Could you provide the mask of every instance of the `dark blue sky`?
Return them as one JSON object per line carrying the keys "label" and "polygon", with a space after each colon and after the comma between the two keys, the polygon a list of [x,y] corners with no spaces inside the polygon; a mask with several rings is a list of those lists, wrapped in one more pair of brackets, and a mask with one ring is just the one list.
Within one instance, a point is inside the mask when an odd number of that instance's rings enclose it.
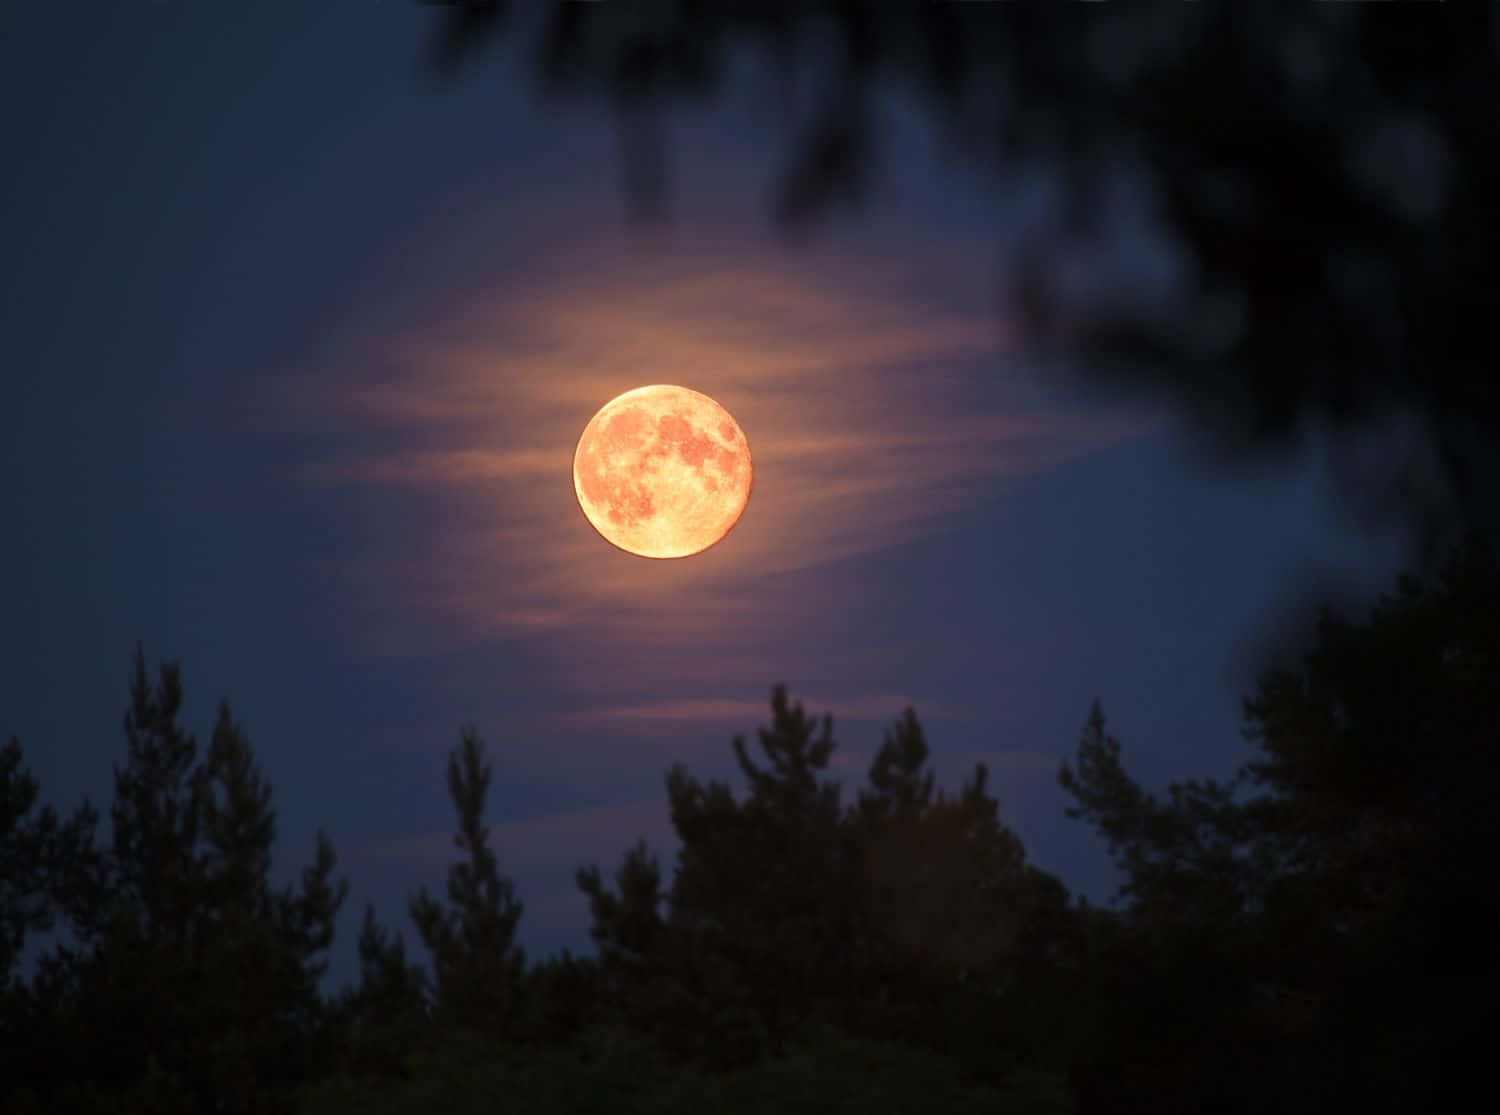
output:
{"label": "dark blue sky", "polygon": [[[51,803],[108,802],[133,646],[182,662],[190,727],[205,735],[217,700],[227,696],[275,786],[281,872],[307,861],[317,825],[331,833],[352,887],[333,974],[353,971],[352,923],[367,900],[410,936],[402,900],[420,884],[440,885],[452,844],[441,767],[465,720],[478,724],[497,769],[490,810],[498,853],[527,905],[520,936],[532,954],[586,946],[587,910],[571,879],[580,863],[614,864],[637,835],[672,856],[661,777],[676,758],[704,776],[731,772],[730,737],[760,725],[774,681],[837,719],[840,771],[852,793],[886,724],[909,702],[924,720],[945,785],[984,760],[1003,810],[1037,863],[1098,900],[1112,887],[1103,847],[1063,815],[1054,775],[1097,695],[1143,781],[1223,772],[1239,760],[1245,649],[1274,616],[1276,595],[1306,574],[1368,593],[1394,573],[1395,546],[1349,530],[1331,508],[1312,455],[1231,477],[1206,466],[1164,410],[1091,394],[1042,369],[1008,339],[995,271],[1009,244],[1047,221],[1045,179],[994,184],[957,171],[893,102],[881,186],[865,208],[793,243],[766,218],[779,132],[733,99],[672,121],[672,220],[647,230],[627,222],[614,117],[596,105],[540,102],[524,66],[503,55],[457,84],[432,82],[418,67],[432,13],[408,4],[231,6],[144,1],[87,9],[32,5],[11,12],[0,46],[0,412],[5,483],[0,490],[0,736],[18,735]],[[603,401],[645,382],[678,382],[715,396],[737,416],[756,455],[756,489],[741,525],[701,558],[649,563],[605,545],[577,513],[568,465],[578,431]],[[1116,245],[1086,267],[1089,281],[1170,282],[1170,259],[1124,206]]]}

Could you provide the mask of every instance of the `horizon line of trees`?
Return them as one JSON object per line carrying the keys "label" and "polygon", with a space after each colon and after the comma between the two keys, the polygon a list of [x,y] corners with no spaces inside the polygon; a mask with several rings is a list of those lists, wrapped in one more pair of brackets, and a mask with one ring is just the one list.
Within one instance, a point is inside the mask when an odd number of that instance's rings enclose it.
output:
{"label": "horizon line of trees", "polygon": [[[1077,817],[1105,838],[1125,881],[1113,907],[1095,907],[1031,864],[988,789],[983,763],[953,792],[936,787],[925,732],[912,709],[894,721],[853,797],[827,773],[836,745],[831,717],[814,718],[776,686],[768,726],[731,742],[745,792],[671,766],[665,788],[681,851],[669,876],[643,841],[626,850],[613,874],[580,868],[597,954],[528,960],[514,938],[524,908],[489,841],[484,812],[492,771],[477,729],[465,726],[445,768],[458,854],[439,893],[419,889],[408,908],[427,966],[367,906],[357,939],[359,980],[331,997],[319,989],[347,892],[325,833],[294,884],[272,884],[273,793],[227,703],[221,703],[206,749],[182,728],[180,670],[135,654],[107,834],[89,802],[65,817],[43,804],[16,739],[0,748],[0,1111],[307,1112],[799,1111],[1092,1112],[1482,1110],[1489,1037],[1500,1030],[1500,890],[1492,883],[1500,826],[1492,801],[1500,742],[1500,579],[1492,549],[1471,540],[1429,584],[1406,577],[1358,623],[1325,614],[1316,643],[1298,667],[1267,670],[1243,709],[1250,756],[1231,779],[1175,781],[1156,795],[1131,778],[1097,701],[1059,778]],[[18,970],[28,936],[55,932],[28,980]]]}

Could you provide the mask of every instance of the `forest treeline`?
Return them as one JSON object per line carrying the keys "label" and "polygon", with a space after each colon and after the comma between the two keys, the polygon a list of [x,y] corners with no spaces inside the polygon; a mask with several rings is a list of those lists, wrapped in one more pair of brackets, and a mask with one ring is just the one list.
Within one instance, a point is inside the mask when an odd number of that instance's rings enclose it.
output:
{"label": "forest treeline", "polygon": [[890,725],[864,781],[850,793],[829,775],[834,729],[774,689],[769,726],[732,742],[743,790],[671,767],[665,786],[681,853],[670,871],[640,842],[611,871],[579,870],[597,953],[528,959],[514,941],[523,908],[484,822],[492,768],[477,731],[465,728],[446,768],[458,849],[441,888],[411,898],[411,938],[363,913],[357,982],[330,997],[320,984],[347,889],[324,835],[293,885],[271,882],[276,819],[269,782],[227,705],[221,705],[205,749],[182,727],[180,671],[136,653],[108,822],[88,803],[66,817],[44,804],[15,739],[0,750],[0,1103],[5,1112],[1120,1112],[1481,1111],[1496,1105],[1485,1056],[1500,1025],[1500,888],[1495,887],[1497,746],[1500,742],[1500,582],[1492,549],[1466,544],[1430,582],[1405,578],[1358,623],[1328,614],[1301,662],[1265,673],[1243,709],[1248,756],[1231,779],[1179,781],[1154,794],[1134,780],[1096,702],[1060,778],[1074,815],[1105,838],[1125,880],[1116,903],[1095,907],[1034,866],[999,813],[982,764],[953,792],[936,788],[924,729],[910,710]]}

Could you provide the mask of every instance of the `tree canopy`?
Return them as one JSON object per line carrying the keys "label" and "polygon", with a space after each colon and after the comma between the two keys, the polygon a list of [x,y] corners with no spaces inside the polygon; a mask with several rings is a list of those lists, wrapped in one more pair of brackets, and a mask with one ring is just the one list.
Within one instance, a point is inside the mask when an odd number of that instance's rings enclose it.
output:
{"label": "tree canopy", "polygon": [[476,728],[464,728],[444,774],[458,823],[444,892],[418,891],[408,907],[427,965],[366,907],[356,940],[359,980],[332,995],[323,985],[336,916],[347,894],[326,835],[293,883],[273,882],[274,796],[242,726],[221,702],[206,749],[180,724],[181,673],[134,658],[107,845],[87,801],[65,819],[44,804],[17,740],[0,749],[1,1100],[6,1111],[489,1111],[501,1096],[511,1111],[862,1110],[1245,1112],[1461,1110],[1482,1088],[1500,993],[1500,902],[1488,880],[1500,833],[1489,799],[1500,745],[1500,572],[1491,546],[1476,537],[1428,579],[1404,578],[1361,621],[1327,614],[1303,661],[1266,671],[1244,707],[1247,756],[1232,776],[1141,786],[1096,701],[1059,776],[1072,815],[1100,832],[1124,880],[1115,904],[1096,907],[1038,868],[1001,816],[982,764],[952,790],[936,784],[926,732],[912,709],[893,721],[851,795],[832,774],[836,728],[773,688],[767,726],[730,742],[739,783],[700,779],[679,763],[666,772],[666,802],[680,846],[670,866],[637,841],[608,876],[592,865],[577,871],[596,953],[528,961],[515,941],[523,908],[484,820],[493,771]]}

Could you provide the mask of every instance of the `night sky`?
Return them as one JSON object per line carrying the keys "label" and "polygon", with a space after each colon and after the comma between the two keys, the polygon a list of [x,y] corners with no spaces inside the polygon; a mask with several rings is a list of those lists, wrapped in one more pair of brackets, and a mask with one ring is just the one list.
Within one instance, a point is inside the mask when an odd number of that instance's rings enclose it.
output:
{"label": "night sky", "polygon": [[[928,138],[899,100],[889,103],[878,186],[863,207],[795,237],[777,230],[766,200],[782,149],[778,121],[733,96],[671,119],[669,218],[637,223],[624,195],[619,122],[601,103],[542,100],[524,61],[503,50],[455,81],[438,81],[420,65],[433,12],[409,6],[141,3],[15,7],[0,38],[0,455],[0,738],[19,737],[45,800],[65,809],[87,795],[107,812],[133,647],[182,663],[189,728],[205,739],[219,698],[230,700],[276,790],[279,874],[310,861],[316,827],[328,829],[351,885],[331,973],[340,982],[354,972],[353,926],[366,901],[412,940],[403,900],[422,883],[438,888],[453,849],[442,765],[464,722],[476,723],[493,759],[492,840],[526,907],[519,935],[530,956],[588,947],[586,903],[572,881],[582,863],[612,868],[638,836],[672,862],[663,775],[675,759],[700,776],[731,775],[730,737],[764,724],[774,682],[836,721],[835,767],[852,795],[886,724],[910,703],[926,725],[941,783],[951,786],[983,760],[1004,814],[1038,865],[1100,901],[1114,886],[1104,846],[1063,812],[1055,777],[1097,695],[1143,782],[1225,772],[1243,758],[1238,709],[1256,636],[1275,624],[1277,593],[1309,579],[1371,594],[1396,571],[1396,542],[1356,531],[1337,514],[1313,451],[1251,471],[1214,468],[1164,406],[1092,393],[1012,341],[997,280],[1010,244],[1046,225],[1051,196],[1045,180],[993,181],[967,171]],[[680,383],[715,397],[737,417],[755,453],[756,485],[744,517],[722,543],[696,558],[656,563],[614,550],[582,518],[572,492],[571,451],[588,417],[616,393],[650,382]],[[1091,263],[1085,281],[1169,286],[1173,258],[1121,191],[1114,249]]]}

